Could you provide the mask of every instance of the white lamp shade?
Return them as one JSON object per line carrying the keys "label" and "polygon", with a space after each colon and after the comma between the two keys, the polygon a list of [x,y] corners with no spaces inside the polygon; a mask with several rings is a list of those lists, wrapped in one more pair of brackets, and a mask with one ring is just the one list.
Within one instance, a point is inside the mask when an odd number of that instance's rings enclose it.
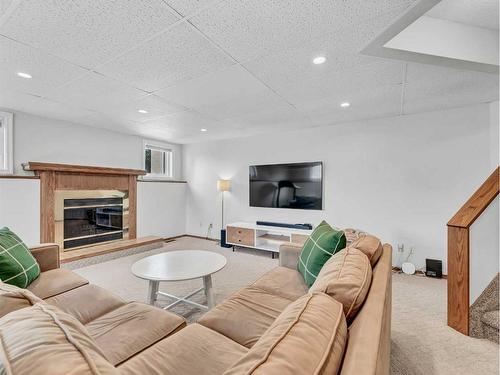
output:
{"label": "white lamp shade", "polygon": [[231,186],[231,180],[222,180],[222,179],[217,181],[217,187],[218,191],[222,191],[221,192],[225,191],[229,191]]}

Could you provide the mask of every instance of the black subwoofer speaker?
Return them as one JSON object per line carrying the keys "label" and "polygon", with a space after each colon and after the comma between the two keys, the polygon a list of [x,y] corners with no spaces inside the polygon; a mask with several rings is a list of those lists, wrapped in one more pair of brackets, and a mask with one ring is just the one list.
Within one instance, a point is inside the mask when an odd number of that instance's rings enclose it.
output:
{"label": "black subwoofer speaker", "polygon": [[426,259],[426,270],[425,274],[429,277],[442,278],[442,261],[440,260],[430,259]]}
{"label": "black subwoofer speaker", "polygon": [[220,235],[220,246],[226,248],[230,248],[233,246],[231,245],[226,243],[226,230],[224,229],[222,229]]}

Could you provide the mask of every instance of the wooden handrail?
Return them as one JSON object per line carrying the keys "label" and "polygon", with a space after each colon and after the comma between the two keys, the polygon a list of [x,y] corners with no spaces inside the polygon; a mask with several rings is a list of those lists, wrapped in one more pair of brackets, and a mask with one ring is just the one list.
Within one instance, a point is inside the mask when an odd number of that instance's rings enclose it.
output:
{"label": "wooden handrail", "polygon": [[497,168],[488,178],[476,191],[450,220],[447,224],[448,226],[452,226],[464,228],[469,228],[472,224],[491,203],[499,193],[499,180],[500,176],[499,172],[500,168]]}
{"label": "wooden handrail", "polygon": [[470,251],[469,247],[470,227],[474,222],[499,194],[499,168],[497,168],[451,219],[448,223],[448,275],[447,279],[448,289],[448,325],[458,331],[466,335],[469,335],[469,308],[470,304],[469,291],[469,255]]}

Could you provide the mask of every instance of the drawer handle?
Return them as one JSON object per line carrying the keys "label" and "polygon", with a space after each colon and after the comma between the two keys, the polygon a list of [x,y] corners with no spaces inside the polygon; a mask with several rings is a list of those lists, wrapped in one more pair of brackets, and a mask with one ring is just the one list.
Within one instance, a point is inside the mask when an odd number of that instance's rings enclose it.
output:
{"label": "drawer handle", "polygon": [[238,242],[242,242],[242,240],[240,239],[238,239]]}

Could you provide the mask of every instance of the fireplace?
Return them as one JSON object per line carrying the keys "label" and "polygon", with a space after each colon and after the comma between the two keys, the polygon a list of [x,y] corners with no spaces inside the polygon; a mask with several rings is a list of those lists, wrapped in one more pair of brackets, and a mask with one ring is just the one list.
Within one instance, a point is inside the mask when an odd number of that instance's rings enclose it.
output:
{"label": "fireplace", "polygon": [[66,251],[102,243],[128,239],[128,223],[129,205],[128,192],[116,190],[55,190],[55,240],[60,246],[62,250]]}

